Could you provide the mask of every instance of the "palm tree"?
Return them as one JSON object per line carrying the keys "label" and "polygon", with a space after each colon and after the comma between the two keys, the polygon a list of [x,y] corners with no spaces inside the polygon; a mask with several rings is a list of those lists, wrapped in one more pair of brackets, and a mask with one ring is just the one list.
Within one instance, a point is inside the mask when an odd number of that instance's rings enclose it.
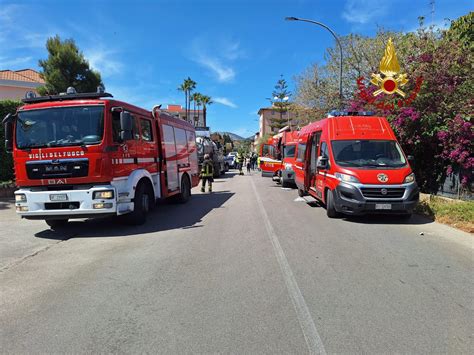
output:
{"label": "palm tree", "polygon": [[[187,107],[187,117],[189,117],[190,107],[191,97],[191,93],[196,87],[196,82],[194,81],[189,77],[185,80],[186,84],[187,82],[188,92],[187,98],[188,96]],[[192,122],[192,120],[189,121]]]}
{"label": "palm tree", "polygon": [[187,120],[187,111],[188,93],[188,88],[186,80],[184,80],[182,84],[178,87],[178,90],[184,92],[185,96],[185,120]]}
{"label": "palm tree", "polygon": [[[193,106],[194,110],[193,116],[194,120],[195,127],[196,125],[196,124],[199,120],[199,108],[201,105],[201,101],[202,95],[199,93],[197,92],[192,94],[191,98],[193,102],[194,108]],[[198,115],[196,120],[196,118],[196,105],[198,108]]]}
{"label": "palm tree", "polygon": [[186,79],[184,79],[183,83],[178,88],[179,91],[183,91],[185,94],[185,110],[186,120],[189,121],[189,115],[191,96],[191,92],[195,89],[196,85],[196,82],[194,81],[189,77]]}
{"label": "palm tree", "polygon": [[205,127],[207,127],[207,106],[213,104],[212,98],[209,96],[205,95],[201,95],[201,103],[203,107],[203,122]]}

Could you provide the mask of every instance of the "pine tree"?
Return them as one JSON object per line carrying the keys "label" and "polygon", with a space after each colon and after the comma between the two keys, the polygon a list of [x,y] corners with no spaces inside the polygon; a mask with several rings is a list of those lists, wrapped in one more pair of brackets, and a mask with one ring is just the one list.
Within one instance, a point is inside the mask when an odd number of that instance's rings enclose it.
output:
{"label": "pine tree", "polygon": [[272,98],[268,100],[272,103],[272,108],[280,114],[276,117],[270,119],[270,128],[278,130],[288,125],[291,125],[288,109],[291,103],[289,101],[291,94],[288,88],[286,81],[283,77],[281,74],[281,77],[277,82],[272,93]]}
{"label": "pine tree", "polygon": [[58,94],[62,92],[66,92],[67,88],[71,86],[75,88],[78,93],[85,92],[96,92],[98,86],[103,86],[100,73],[90,68],[89,64],[82,53],[71,38],[61,41],[60,37],[57,35],[47,39],[46,46],[49,54],[47,60],[39,60],[39,65],[42,69],[41,75],[44,79],[46,83],[43,87],[38,88],[38,92],[42,95],[53,94]]}

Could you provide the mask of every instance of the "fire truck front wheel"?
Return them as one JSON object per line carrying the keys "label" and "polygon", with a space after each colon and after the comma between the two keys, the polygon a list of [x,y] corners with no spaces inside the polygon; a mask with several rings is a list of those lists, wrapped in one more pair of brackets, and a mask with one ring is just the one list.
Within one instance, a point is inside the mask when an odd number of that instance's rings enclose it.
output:
{"label": "fire truck front wheel", "polygon": [[146,217],[148,213],[152,206],[153,196],[148,187],[146,183],[140,182],[136,189],[134,200],[134,211],[124,216],[127,222],[132,225],[143,225],[146,221]]}
{"label": "fire truck front wheel", "polygon": [[68,219],[55,219],[53,220],[45,220],[45,221],[50,228],[54,230],[62,227],[66,226],[68,222]]}
{"label": "fire truck front wheel", "polygon": [[340,216],[340,213],[336,211],[335,207],[333,191],[332,191],[328,189],[326,192],[326,208],[327,216],[330,218],[336,218]]}

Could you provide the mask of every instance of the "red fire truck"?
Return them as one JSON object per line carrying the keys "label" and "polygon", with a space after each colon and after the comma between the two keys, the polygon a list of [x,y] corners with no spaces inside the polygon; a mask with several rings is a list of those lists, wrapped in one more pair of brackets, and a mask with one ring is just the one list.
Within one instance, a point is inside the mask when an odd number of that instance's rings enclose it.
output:
{"label": "red fire truck", "polygon": [[300,197],[308,194],[325,204],[328,217],[333,218],[341,214],[355,215],[369,213],[392,213],[410,217],[419,199],[419,192],[414,175],[408,162],[411,158],[405,156],[387,120],[383,117],[351,116],[347,113],[336,113],[337,117],[331,117],[314,122],[302,128],[299,134],[297,159],[295,165],[297,186]]}
{"label": "red fire truck", "polygon": [[262,176],[271,177],[284,187],[294,184],[294,180],[295,174],[293,169],[293,165],[295,161],[297,145],[296,140],[298,136],[298,131],[290,131],[288,127],[284,127],[279,133],[268,139],[266,143],[262,145],[260,153],[261,157],[260,160],[261,164]]}
{"label": "red fire truck", "polygon": [[189,199],[192,187],[196,186],[199,180],[194,127],[190,124],[161,112],[157,106],[151,112],[123,102],[111,99],[112,95],[102,92],[77,94],[73,88],[69,88],[66,94],[42,97],[35,97],[31,92],[16,113],[7,115],[4,120],[7,151],[13,152],[16,180],[19,190],[15,192],[16,211],[24,219],[43,219],[53,228],[65,225],[69,219],[123,215],[132,225],[145,223],[147,213],[154,205],[157,199],[172,197],[181,202],[185,202]]}

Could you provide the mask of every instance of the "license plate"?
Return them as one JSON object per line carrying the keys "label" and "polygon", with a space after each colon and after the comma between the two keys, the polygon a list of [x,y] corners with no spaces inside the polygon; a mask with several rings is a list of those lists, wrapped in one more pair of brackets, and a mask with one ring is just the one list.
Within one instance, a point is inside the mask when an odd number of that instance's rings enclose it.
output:
{"label": "license plate", "polygon": [[378,210],[390,210],[392,209],[392,205],[390,204],[375,204],[375,209]]}
{"label": "license plate", "polygon": [[50,197],[50,201],[67,201],[68,199],[67,194],[51,194]]}

